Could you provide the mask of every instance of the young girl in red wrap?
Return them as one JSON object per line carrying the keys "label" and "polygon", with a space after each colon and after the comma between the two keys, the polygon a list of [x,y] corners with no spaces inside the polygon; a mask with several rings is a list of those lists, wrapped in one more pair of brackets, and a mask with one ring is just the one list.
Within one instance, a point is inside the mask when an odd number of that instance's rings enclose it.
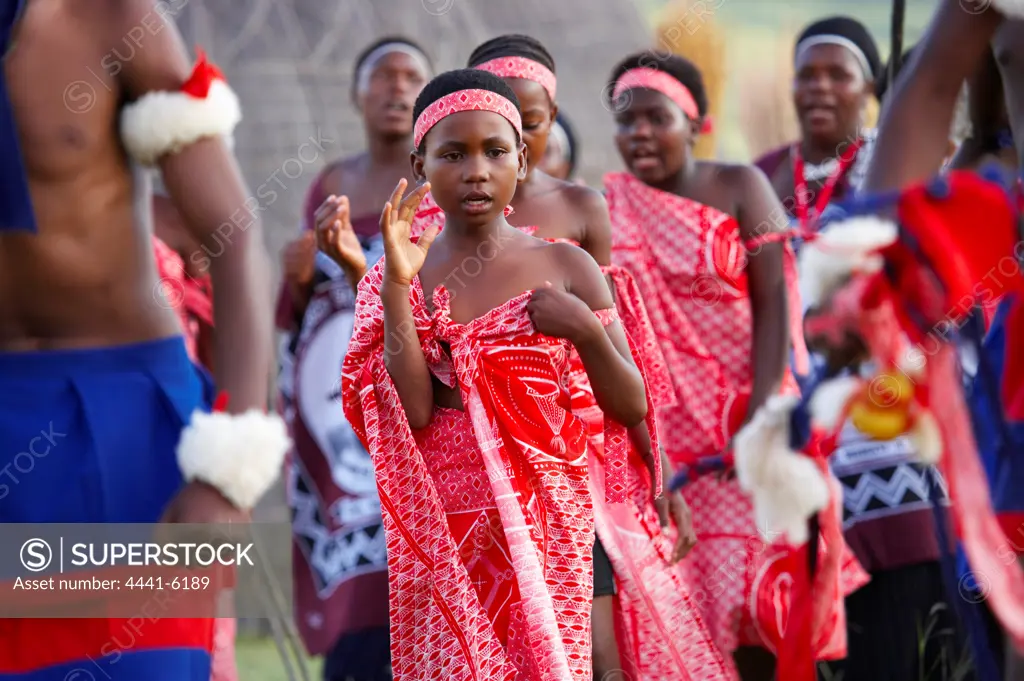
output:
{"label": "young girl in red wrap", "polygon": [[[607,90],[617,123],[616,143],[629,172],[607,174],[605,186],[612,222],[612,261],[634,274],[669,369],[678,403],[657,413],[664,446],[673,467],[691,467],[700,459],[730,452],[734,436],[774,394],[799,392],[787,367],[792,340],[798,366],[805,363],[792,257],[780,243],[745,244],[768,236],[786,225],[785,214],[765,176],[755,167],[696,161],[691,153],[694,140],[709,124],[701,73],[684,58],[642,53],[625,58],[614,70]],[[695,480],[683,490],[692,511],[698,543],[683,562],[690,591],[722,652],[735,659],[742,679],[771,679],[789,605],[786,585],[792,581],[784,566],[792,551],[781,539],[766,545],[761,537],[777,535],[777,528],[757,526],[752,500],[734,477],[711,474]],[[845,655],[844,594],[864,581],[863,576],[842,540],[833,484],[832,504],[821,520],[826,549],[819,554],[816,603],[823,604],[815,631],[815,660]]]}
{"label": "young girl in red wrap", "polygon": [[[609,454],[609,488],[625,497],[626,428],[651,419],[643,382],[600,269],[586,253],[574,246],[538,240],[507,224],[504,212],[527,168],[520,107],[514,92],[500,78],[480,70],[445,73],[428,84],[416,102],[413,173],[424,184],[403,201],[405,182],[400,183],[380,218],[386,256],[360,282],[354,332],[343,368],[343,395],[347,417],[373,457],[387,537],[391,608],[392,661],[396,679],[517,679],[561,681],[590,679],[593,516],[587,477],[586,424],[569,411],[569,358],[573,348],[579,353],[606,419],[606,440],[618,446]],[[411,220],[429,188],[446,219],[443,233],[435,226],[411,241]]]}
{"label": "young girl in red wrap", "polygon": [[[589,425],[588,454],[597,536],[594,553],[593,661],[595,677],[608,681],[672,678],[722,678],[722,664],[696,609],[691,606],[675,564],[692,547],[694,539],[689,510],[680,493],[670,495],[660,516],[652,493],[659,481],[651,438],[644,425],[632,432],[634,445],[629,458],[633,492],[627,504],[604,504],[603,416],[578,355],[573,355],[571,384],[572,410]],[[638,351],[636,360],[646,371],[653,408],[675,402],[670,379],[634,281],[623,268],[611,265],[611,232],[606,202],[599,192],[550,176],[528,159],[543,159],[557,115],[555,61],[537,40],[521,35],[503,35],[481,44],[470,56],[468,66],[500,75],[518,96],[523,112],[523,137],[528,153],[527,174],[513,198],[509,222],[541,239],[579,245],[596,260],[611,285],[623,326]],[[664,534],[670,511],[675,527]]]}

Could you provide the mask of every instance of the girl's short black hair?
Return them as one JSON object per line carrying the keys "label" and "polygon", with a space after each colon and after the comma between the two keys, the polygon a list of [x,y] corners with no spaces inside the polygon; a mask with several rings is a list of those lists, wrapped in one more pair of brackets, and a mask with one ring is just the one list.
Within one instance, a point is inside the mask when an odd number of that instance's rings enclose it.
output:
{"label": "girl's short black hair", "polygon": [[514,56],[526,58],[541,64],[554,73],[555,69],[555,62],[548,50],[537,40],[530,36],[519,34],[507,34],[489,40],[478,46],[469,57],[467,66],[472,68],[497,58]]}
{"label": "girl's short black hair", "polygon": [[660,70],[673,77],[687,88],[692,95],[697,106],[699,115],[703,117],[708,113],[708,100],[701,72],[692,62],[680,56],[672,54],[663,54],[653,51],[645,51],[628,56],[622,60],[613,70],[605,90],[605,95],[609,105],[614,105],[613,96],[615,85],[626,72],[635,68],[650,68]]}
{"label": "girl's short black hair", "polygon": [[556,117],[556,123],[561,127],[564,132],[568,142],[569,178],[573,177],[576,169],[578,158],[578,144],[575,132],[566,116],[560,110]]}
{"label": "girl's short black hair", "polygon": [[[488,72],[476,69],[461,69],[443,73],[431,80],[420,93],[415,103],[413,113],[414,121],[418,119],[425,109],[438,100],[450,94],[465,90],[486,90],[502,96],[512,102],[517,111],[521,114],[521,107],[519,101],[514,92],[502,79]],[[425,136],[416,151],[422,153]],[[521,141],[516,131],[517,142]]]}

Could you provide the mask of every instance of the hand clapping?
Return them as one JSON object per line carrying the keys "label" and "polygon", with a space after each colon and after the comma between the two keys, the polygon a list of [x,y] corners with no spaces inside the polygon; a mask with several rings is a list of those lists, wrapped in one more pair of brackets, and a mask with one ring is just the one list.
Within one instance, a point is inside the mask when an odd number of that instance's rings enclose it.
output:
{"label": "hand clapping", "polygon": [[315,216],[316,245],[358,282],[366,270],[366,258],[360,243],[351,226],[349,201],[347,197],[330,195],[317,210]]}

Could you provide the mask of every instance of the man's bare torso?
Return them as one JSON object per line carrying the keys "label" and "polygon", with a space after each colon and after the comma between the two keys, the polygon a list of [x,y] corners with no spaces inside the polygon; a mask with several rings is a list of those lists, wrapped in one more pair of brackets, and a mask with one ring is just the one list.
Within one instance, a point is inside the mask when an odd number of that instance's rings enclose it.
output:
{"label": "man's bare torso", "polygon": [[12,233],[0,235],[0,351],[11,351],[123,344],[166,337],[179,332],[177,321],[160,296],[151,243],[151,213],[148,181],[133,175],[118,136],[120,103],[125,94],[117,79],[103,69],[115,47],[125,56],[129,50],[112,35],[109,13],[117,4],[102,0],[31,0],[14,37],[14,44],[4,64],[39,229],[38,234]]}

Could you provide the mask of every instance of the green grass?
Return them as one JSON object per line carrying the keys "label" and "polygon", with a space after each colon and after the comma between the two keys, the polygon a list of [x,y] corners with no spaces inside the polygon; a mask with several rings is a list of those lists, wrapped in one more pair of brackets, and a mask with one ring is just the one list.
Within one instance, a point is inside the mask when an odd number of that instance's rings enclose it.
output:
{"label": "green grass", "polygon": [[[268,637],[258,637],[250,635],[240,635],[236,642],[236,655],[239,681],[286,681],[288,677],[282,660],[278,653],[272,638]],[[319,681],[321,672],[321,662],[319,658],[311,659],[307,658],[305,662],[309,673],[310,681]]]}

